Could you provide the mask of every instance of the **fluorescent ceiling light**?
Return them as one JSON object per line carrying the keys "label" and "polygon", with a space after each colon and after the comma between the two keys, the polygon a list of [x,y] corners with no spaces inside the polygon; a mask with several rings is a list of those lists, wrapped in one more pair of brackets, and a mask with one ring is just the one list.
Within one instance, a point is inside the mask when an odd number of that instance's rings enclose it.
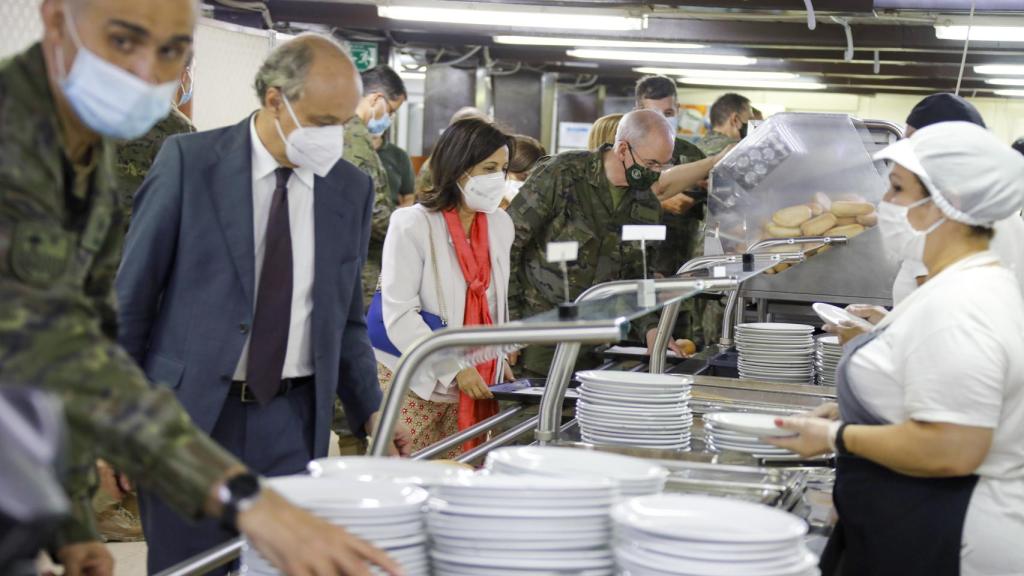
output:
{"label": "fluorescent ceiling light", "polygon": [[[971,26],[970,31],[970,40],[977,41],[1018,42],[1024,42],[1024,27],[1018,26]],[[940,39],[962,41],[967,39],[968,26],[935,26],[936,37]]]}
{"label": "fluorescent ceiling light", "polygon": [[994,93],[1001,96],[1014,97],[1019,97],[1024,98],[1024,90],[1018,90],[1008,89],[1006,90],[995,90]]}
{"label": "fluorescent ceiling light", "polygon": [[583,29],[609,31],[621,31],[642,30],[644,23],[642,18],[606,14],[554,11],[536,7],[522,6],[512,9],[447,8],[421,6],[378,6],[378,15],[383,18],[453,24],[465,24],[483,26]]}
{"label": "fluorescent ceiling light", "polygon": [[680,83],[690,85],[700,85],[726,87],[735,87],[750,88],[794,90],[817,90],[824,89],[828,86],[822,83],[796,80],[792,81],[746,80],[732,80],[721,78],[708,78],[685,77],[677,79]]}
{"label": "fluorescent ceiling light", "polygon": [[697,49],[704,48],[702,44],[662,42],[653,42],[630,40],[617,40],[586,38],[573,38],[551,37],[498,35],[493,37],[494,43],[501,44],[543,46],[587,47],[598,48],[639,48],[662,49]]}
{"label": "fluorescent ceiling light", "polygon": [[1020,75],[1024,75],[1024,66],[1018,65],[978,65],[973,68],[975,73],[989,75],[1004,75],[1009,76]]}
{"label": "fluorescent ceiling light", "polygon": [[405,80],[425,80],[426,75],[425,72],[413,72],[403,71],[398,73],[399,77]]}
{"label": "fluorescent ceiling light", "polygon": [[1024,78],[997,78],[986,80],[986,83],[992,85],[1015,86],[1024,86]]}
{"label": "fluorescent ceiling light", "polygon": [[739,70],[711,70],[676,68],[640,67],[632,69],[636,72],[644,74],[656,74],[672,76],[679,76],[709,78],[722,78],[772,80],[782,80],[799,78],[797,74],[786,72],[755,71]]}
{"label": "fluorescent ceiling light", "polygon": [[734,66],[756,64],[756,59],[743,56],[679,53],[607,50],[593,49],[576,49],[567,51],[567,56],[585,59],[651,62],[661,63],[719,65]]}

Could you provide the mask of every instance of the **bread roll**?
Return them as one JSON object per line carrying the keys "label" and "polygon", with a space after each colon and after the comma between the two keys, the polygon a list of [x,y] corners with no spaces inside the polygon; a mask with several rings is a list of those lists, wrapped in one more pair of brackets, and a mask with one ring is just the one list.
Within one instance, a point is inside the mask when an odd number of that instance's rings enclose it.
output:
{"label": "bread roll", "polygon": [[853,225],[838,226],[826,231],[824,235],[829,236],[844,236],[848,238],[852,238],[864,232],[865,228],[859,224],[851,224]]}
{"label": "bread roll", "polygon": [[826,231],[836,226],[836,222],[837,218],[831,213],[826,213],[809,220],[801,225],[800,228],[803,236],[818,236],[822,234]]}
{"label": "bread roll", "polygon": [[786,270],[791,267],[791,264],[783,262],[775,266],[772,270],[777,273],[780,273]]}
{"label": "bread roll", "polygon": [[772,221],[779,226],[790,228],[796,228],[814,216],[810,207],[806,205],[800,205],[782,209],[775,212],[772,217]]}
{"label": "bread roll", "polygon": [[697,350],[696,344],[692,340],[686,339],[677,339],[676,342],[677,347],[687,356],[695,354]]}
{"label": "bread roll", "polygon": [[867,202],[837,201],[832,203],[831,212],[840,218],[849,217],[854,217],[868,214],[874,211],[874,205]]}
{"label": "bread roll", "polygon": [[766,227],[766,231],[769,237],[774,238],[789,238],[801,236],[801,230],[797,227],[787,227],[769,223]]}
{"label": "bread roll", "polygon": [[862,225],[866,227],[871,227],[877,224],[877,212],[872,212],[865,215],[857,216],[856,219],[857,223]]}
{"label": "bread roll", "polygon": [[831,198],[823,192],[817,192],[813,198],[813,202],[818,204],[822,206],[825,211],[830,211],[832,202]]}
{"label": "bread roll", "polygon": [[856,217],[847,217],[843,218],[837,218],[836,222],[836,226],[844,226],[849,225],[858,224]]}
{"label": "bread roll", "polygon": [[816,202],[812,202],[807,204],[811,209],[812,215],[816,217],[820,215],[825,212],[824,207],[820,204]]}

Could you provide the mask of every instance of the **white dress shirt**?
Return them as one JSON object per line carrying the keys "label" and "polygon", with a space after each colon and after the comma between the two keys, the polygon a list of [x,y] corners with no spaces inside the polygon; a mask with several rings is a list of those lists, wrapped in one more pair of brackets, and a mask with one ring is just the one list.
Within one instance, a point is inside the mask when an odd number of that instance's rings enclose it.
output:
{"label": "white dress shirt", "polygon": [[[313,305],[314,261],[314,174],[309,168],[295,168],[288,182],[288,203],[293,265],[293,286],[289,334],[282,378],[293,378],[312,375],[314,371],[311,342],[311,328]],[[259,281],[264,259],[266,229],[276,182],[275,170],[281,166],[263,144],[255,129],[255,114],[250,121],[254,239],[255,272],[254,295],[258,303]],[[234,381],[245,381],[249,347],[248,337],[234,374]]]}

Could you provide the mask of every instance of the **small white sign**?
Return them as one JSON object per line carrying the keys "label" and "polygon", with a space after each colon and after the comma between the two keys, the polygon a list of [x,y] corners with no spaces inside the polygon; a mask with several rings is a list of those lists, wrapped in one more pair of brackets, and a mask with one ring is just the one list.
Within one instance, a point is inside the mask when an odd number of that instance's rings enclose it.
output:
{"label": "small white sign", "polygon": [[548,262],[564,262],[577,260],[578,256],[579,243],[575,241],[570,241],[566,242],[551,242],[547,244],[547,258]]}
{"label": "small white sign", "polygon": [[724,266],[714,266],[713,269],[713,274],[712,274],[714,278],[723,278],[727,276],[727,268]]}
{"label": "small white sign", "polygon": [[573,149],[587,149],[589,133],[592,127],[592,123],[564,122],[560,122],[558,134],[558,149],[561,151]]}
{"label": "small white sign", "polygon": [[662,225],[624,225],[622,228],[622,241],[661,241],[665,240],[666,234],[666,226]]}

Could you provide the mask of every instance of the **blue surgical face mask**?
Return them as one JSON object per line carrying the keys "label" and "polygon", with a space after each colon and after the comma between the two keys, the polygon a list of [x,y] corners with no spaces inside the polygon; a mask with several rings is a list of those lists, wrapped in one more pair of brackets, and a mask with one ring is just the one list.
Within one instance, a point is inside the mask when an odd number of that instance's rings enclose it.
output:
{"label": "blue surgical face mask", "polygon": [[385,108],[383,116],[379,118],[376,117],[376,106],[373,107],[374,115],[367,123],[367,128],[371,135],[376,136],[381,135],[389,129],[391,125],[391,118],[388,112],[388,106],[385,100]]}
{"label": "blue surgical face mask", "polygon": [[56,64],[63,94],[80,120],[93,131],[106,136],[128,140],[141,137],[170,112],[172,101],[179,84],[177,80],[157,85],[151,84],[108,62],[86,48],[79,37],[69,8],[65,10],[70,35],[77,48],[77,54],[70,71],[66,70],[63,49],[58,47],[56,53]]}
{"label": "blue surgical face mask", "polygon": [[181,83],[181,88],[182,92],[177,103],[177,107],[180,108],[192,100],[194,89],[194,79],[192,67],[190,66],[186,68],[186,72],[188,79],[187,88],[184,82]]}

